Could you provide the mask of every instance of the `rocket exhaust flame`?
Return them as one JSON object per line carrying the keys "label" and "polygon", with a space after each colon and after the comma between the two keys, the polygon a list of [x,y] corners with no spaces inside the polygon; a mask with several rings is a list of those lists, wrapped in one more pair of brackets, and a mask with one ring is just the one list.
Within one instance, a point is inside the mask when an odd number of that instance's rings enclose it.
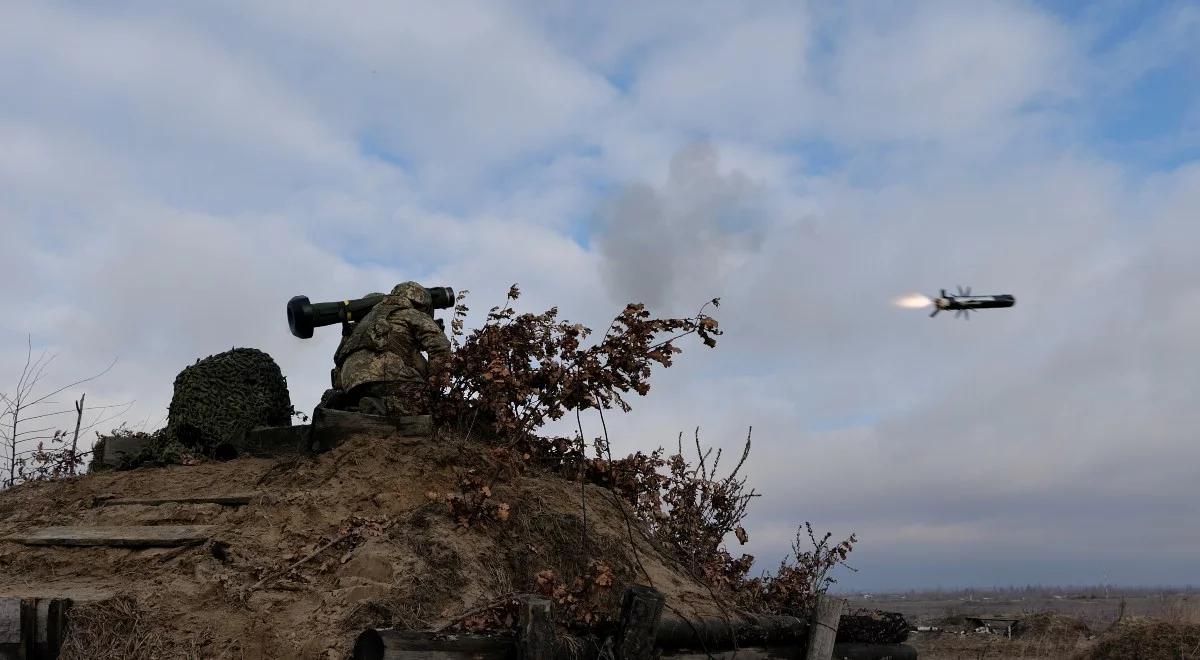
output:
{"label": "rocket exhaust flame", "polygon": [[893,304],[901,308],[914,309],[923,308],[933,304],[933,300],[926,296],[921,294],[911,294],[905,296],[899,297],[893,300]]}

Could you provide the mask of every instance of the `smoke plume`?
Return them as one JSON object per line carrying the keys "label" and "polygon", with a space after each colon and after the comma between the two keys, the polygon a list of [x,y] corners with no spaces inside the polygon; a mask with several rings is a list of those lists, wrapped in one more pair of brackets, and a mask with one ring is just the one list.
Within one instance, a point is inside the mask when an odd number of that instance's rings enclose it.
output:
{"label": "smoke plume", "polygon": [[620,301],[641,301],[652,307],[661,307],[676,294],[690,298],[720,295],[722,276],[757,251],[766,225],[761,189],[739,170],[721,173],[718,150],[708,142],[695,142],[684,147],[672,157],[666,182],[660,188],[644,182],[627,186],[604,204],[599,215],[599,251],[603,258],[603,275],[611,296]]}

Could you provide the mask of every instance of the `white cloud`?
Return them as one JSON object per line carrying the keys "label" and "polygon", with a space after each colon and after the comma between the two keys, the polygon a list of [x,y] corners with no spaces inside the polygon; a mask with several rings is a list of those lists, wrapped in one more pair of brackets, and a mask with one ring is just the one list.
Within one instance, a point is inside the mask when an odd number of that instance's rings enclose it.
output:
{"label": "white cloud", "polygon": [[688,40],[654,53],[640,71],[632,93],[645,122],[686,130],[768,139],[793,135],[812,118],[814,98],[808,88],[806,54],[811,47],[812,31],[804,13],[797,11],[742,17],[724,24],[711,24]]}
{"label": "white cloud", "polygon": [[824,125],[848,140],[933,140],[948,148],[962,148],[960,143],[989,145],[1012,138],[1032,104],[1059,101],[1075,92],[1074,80],[1078,63],[1073,36],[1054,19],[1037,10],[1012,3],[987,2],[970,4],[938,2],[915,5],[861,5],[852,10],[846,31],[832,44],[831,69],[825,86],[830,95]]}
{"label": "white cloud", "polygon": [[401,8],[385,1],[360,4],[352,12],[340,7],[299,6],[294,3],[270,2],[246,8],[239,2],[227,8],[224,20],[245,14],[247,9],[256,26],[265,32],[271,51],[262,56],[271,62],[277,75],[303,91],[328,120],[417,169],[427,184],[451,196],[463,194],[488,168],[561,147],[581,134],[581,127],[600,118],[612,97],[606,81],[558,52],[541,34],[531,30],[519,17],[492,3],[410,3]]}

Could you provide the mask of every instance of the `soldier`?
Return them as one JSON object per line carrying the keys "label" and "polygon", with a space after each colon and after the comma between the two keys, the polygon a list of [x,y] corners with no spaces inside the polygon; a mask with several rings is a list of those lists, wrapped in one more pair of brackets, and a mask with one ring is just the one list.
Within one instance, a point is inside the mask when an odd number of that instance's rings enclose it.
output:
{"label": "soldier", "polygon": [[334,407],[376,415],[397,416],[423,415],[430,412],[430,394],[431,378],[444,376],[451,344],[432,316],[432,301],[429,291],[415,282],[406,282],[398,285],[355,324],[351,333],[343,339],[336,352],[333,385],[339,395]]}

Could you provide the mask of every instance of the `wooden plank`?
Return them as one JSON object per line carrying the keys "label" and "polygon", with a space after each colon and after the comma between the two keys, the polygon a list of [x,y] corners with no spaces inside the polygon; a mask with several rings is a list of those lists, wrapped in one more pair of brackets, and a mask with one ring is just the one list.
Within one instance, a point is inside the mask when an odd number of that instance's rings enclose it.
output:
{"label": "wooden plank", "polygon": [[209,539],[218,527],[213,525],[165,525],[161,526],[98,526],[94,527],[66,526],[42,528],[26,534],[10,536],[9,540],[29,545],[145,547],[164,547],[197,544]]}
{"label": "wooden plank", "polygon": [[844,604],[843,600],[824,594],[820,594],[817,600],[807,646],[806,660],[832,660],[838,623]]}
{"label": "wooden plank", "polygon": [[516,655],[516,640],[510,635],[443,634],[385,629],[368,629],[358,636],[351,656],[353,660],[513,660]]}
{"label": "wooden plank", "polygon": [[652,587],[636,585],[626,589],[623,595],[621,614],[614,642],[616,660],[651,660],[655,655],[656,635],[665,601],[664,595]]}
{"label": "wooden plank", "polygon": [[432,435],[432,416],[426,415],[394,418],[318,407],[314,412],[311,433],[311,447],[313,451],[320,452],[326,451],[341,444],[352,437],[360,435],[373,435],[381,437],[396,435],[403,437],[428,437]]}
{"label": "wooden plank", "polygon": [[225,506],[239,506],[248,504],[260,495],[257,493],[241,493],[243,494],[196,496],[188,496],[149,498],[128,498],[122,499],[112,498],[96,499],[95,506],[103,506],[138,505],[154,506],[173,503],[182,504],[217,504]]}
{"label": "wooden plank", "polygon": [[299,425],[271,427],[256,427],[248,430],[227,444],[232,454],[226,458],[232,458],[240,456],[267,457],[274,457],[304,454],[310,451],[311,435],[311,426],[307,424]]}
{"label": "wooden plank", "polygon": [[520,598],[518,625],[518,643],[517,654],[519,660],[553,660],[555,651],[555,627],[551,615],[551,600],[535,596],[524,596]]}
{"label": "wooden plank", "polygon": [[833,660],[918,660],[918,652],[914,647],[903,644],[875,644],[839,643],[834,646]]}
{"label": "wooden plank", "polygon": [[149,434],[133,434],[126,436],[109,436],[104,438],[100,453],[93,457],[92,469],[121,467],[126,461],[134,458],[144,449],[149,447],[153,439]]}

